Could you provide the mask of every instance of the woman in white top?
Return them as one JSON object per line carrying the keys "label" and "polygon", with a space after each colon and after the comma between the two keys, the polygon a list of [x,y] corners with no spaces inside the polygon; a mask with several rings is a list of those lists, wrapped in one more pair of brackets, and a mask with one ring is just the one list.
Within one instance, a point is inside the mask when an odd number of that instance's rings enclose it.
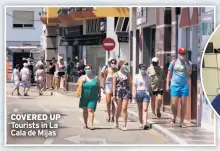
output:
{"label": "woman in white top", "polygon": [[28,64],[26,63],[23,64],[24,67],[21,69],[20,74],[22,82],[22,84],[24,88],[24,96],[28,96],[28,92],[30,88],[30,71],[28,67]]}
{"label": "woman in white top", "polygon": [[146,129],[144,130],[149,129],[149,127],[147,123],[148,113],[148,108],[150,101],[151,87],[150,78],[147,73],[146,75],[146,69],[147,71],[146,65],[142,64],[140,64],[139,67],[140,73],[136,75],[135,75],[134,79],[133,92],[133,99],[136,99],[138,107],[139,115],[140,127]]}
{"label": "woman in white top", "polygon": [[66,88],[65,90],[66,80],[66,75],[65,74],[66,70],[66,66],[65,68],[63,57],[60,57],[59,59],[58,66],[58,70],[59,82],[60,86],[59,89],[63,89],[65,92]]}
{"label": "woman in white top", "polygon": [[46,82],[45,84],[46,76],[44,69],[44,67],[45,66],[41,65],[40,65],[38,70],[37,68],[36,74],[37,82],[37,86],[39,94],[39,95],[43,95],[43,93],[42,93],[44,89]]}
{"label": "woman in white top", "polygon": [[14,92],[16,89],[17,91],[17,95],[20,96],[21,95],[19,91],[20,83],[20,79],[19,68],[19,64],[17,64],[13,70],[13,74],[12,75],[14,84],[14,88],[12,92],[12,96]]}

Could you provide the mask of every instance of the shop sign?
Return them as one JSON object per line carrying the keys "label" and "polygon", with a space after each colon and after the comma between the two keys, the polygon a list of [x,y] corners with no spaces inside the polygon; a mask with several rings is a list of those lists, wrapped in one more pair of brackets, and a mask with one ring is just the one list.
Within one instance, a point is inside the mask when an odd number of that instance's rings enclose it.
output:
{"label": "shop sign", "polygon": [[129,37],[128,36],[124,37],[126,36],[118,36],[118,42],[127,43],[129,42]]}
{"label": "shop sign", "polygon": [[82,34],[83,27],[82,29],[82,25],[78,25],[80,26],[65,27],[64,30],[64,37],[70,38],[71,36],[71,38],[75,37],[79,37],[82,36],[83,32]]}

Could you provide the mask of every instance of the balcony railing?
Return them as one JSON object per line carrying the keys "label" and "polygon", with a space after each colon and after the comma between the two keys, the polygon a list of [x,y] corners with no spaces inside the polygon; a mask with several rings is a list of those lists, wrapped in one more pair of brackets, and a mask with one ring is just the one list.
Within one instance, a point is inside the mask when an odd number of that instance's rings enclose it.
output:
{"label": "balcony railing", "polygon": [[61,7],[58,9],[58,13],[57,11],[58,15],[59,15],[63,13],[66,14],[68,14],[68,7]]}
{"label": "balcony railing", "polygon": [[73,12],[80,12],[84,11],[93,10],[93,7],[60,7],[58,10],[58,15],[63,14],[61,13],[68,14],[69,14]]}
{"label": "balcony railing", "polygon": [[43,9],[39,12],[39,16],[42,17],[46,17],[47,13],[45,8],[41,8]]}

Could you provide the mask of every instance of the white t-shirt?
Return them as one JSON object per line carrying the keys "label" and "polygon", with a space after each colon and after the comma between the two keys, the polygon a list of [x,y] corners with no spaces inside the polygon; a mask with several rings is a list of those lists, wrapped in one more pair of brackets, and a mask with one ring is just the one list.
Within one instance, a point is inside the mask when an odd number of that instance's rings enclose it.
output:
{"label": "white t-shirt", "polygon": [[18,69],[14,69],[13,72],[13,81],[20,81],[19,77],[19,73]]}
{"label": "white t-shirt", "polygon": [[134,79],[134,83],[136,86],[137,91],[144,90],[148,91],[149,93],[150,80],[151,82],[149,75],[145,74],[147,75],[143,76],[141,74],[137,74]]}
{"label": "white t-shirt", "polygon": [[23,79],[29,79],[30,72],[28,68],[22,68],[21,73],[22,80]]}

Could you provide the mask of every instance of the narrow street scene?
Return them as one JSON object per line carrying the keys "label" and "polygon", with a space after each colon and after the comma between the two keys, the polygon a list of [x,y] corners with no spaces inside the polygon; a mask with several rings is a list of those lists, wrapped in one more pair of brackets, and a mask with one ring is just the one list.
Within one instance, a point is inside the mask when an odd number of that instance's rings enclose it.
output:
{"label": "narrow street scene", "polygon": [[[128,144],[145,145],[163,145],[167,144],[182,145],[195,145],[202,144],[211,146],[215,144],[215,116],[204,96],[200,80],[200,60],[202,52],[209,37],[214,29],[214,7],[130,7],[17,7],[6,7],[6,37],[7,53],[6,74],[7,78],[6,89],[6,109],[7,123],[6,145],[25,144],[51,145],[56,144],[93,144],[124,145]],[[62,115],[60,119],[56,121],[58,125],[56,130],[56,123],[52,123],[54,127],[53,136],[44,137],[35,135],[33,131],[43,129],[43,133],[49,134],[52,130],[44,127],[44,123],[37,114],[51,115],[56,114]],[[41,128],[27,127],[30,122],[39,122]],[[51,121],[44,121],[50,125]],[[16,121],[18,126],[13,126]]]}

